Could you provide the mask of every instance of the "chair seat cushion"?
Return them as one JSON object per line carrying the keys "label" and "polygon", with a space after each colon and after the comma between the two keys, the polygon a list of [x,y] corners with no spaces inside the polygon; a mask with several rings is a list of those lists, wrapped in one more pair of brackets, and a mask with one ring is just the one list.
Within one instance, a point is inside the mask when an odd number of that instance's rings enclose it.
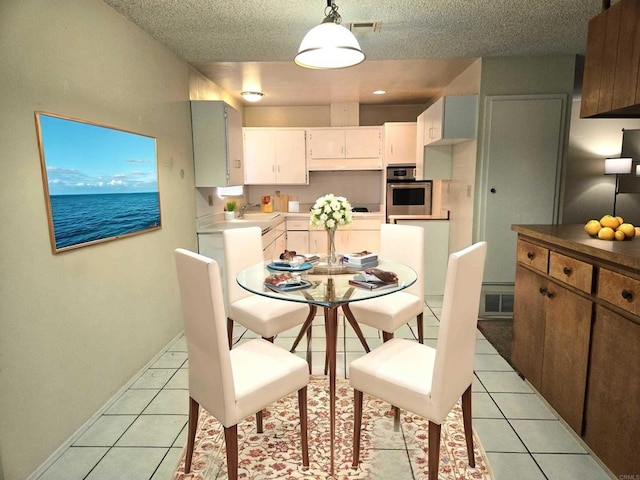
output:
{"label": "chair seat cushion", "polygon": [[424,303],[422,299],[412,294],[401,291],[392,294],[361,301],[349,303],[349,308],[358,322],[386,332],[393,332],[424,311]]}
{"label": "chair seat cushion", "polygon": [[404,409],[424,417],[439,424],[443,421],[451,407],[446,410],[443,417],[439,412],[431,397],[432,373],[437,351],[433,348],[407,339],[392,339],[369,353],[351,362],[349,369],[349,382],[354,389],[364,392]]}
{"label": "chair seat cushion", "polygon": [[284,349],[261,339],[255,339],[237,346],[230,351],[231,361],[234,383],[237,412],[236,418],[226,419],[229,426],[237,423],[268,405],[304,387],[309,381],[308,365],[305,360],[290,353]]}
{"label": "chair seat cushion", "polygon": [[301,324],[304,322],[309,312],[309,306],[302,303],[291,302],[268,298],[257,295],[249,295],[229,305],[228,316],[234,321],[266,338],[270,338],[277,334]]}

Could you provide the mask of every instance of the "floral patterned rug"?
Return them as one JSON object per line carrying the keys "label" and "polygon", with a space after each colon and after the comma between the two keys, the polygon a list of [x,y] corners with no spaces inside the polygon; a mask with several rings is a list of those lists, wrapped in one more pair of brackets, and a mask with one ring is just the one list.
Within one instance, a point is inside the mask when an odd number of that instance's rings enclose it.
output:
{"label": "floral patterned rug", "polygon": [[[388,404],[367,395],[364,396],[361,460],[360,468],[352,470],[353,390],[345,379],[337,380],[335,475],[330,476],[328,385],[327,376],[312,376],[308,389],[308,422],[310,469],[302,470],[297,397],[295,393],[269,406],[264,413],[264,434],[256,434],[255,416],[248,417],[238,428],[239,446],[239,478],[255,480],[278,479],[338,479],[342,480],[361,479],[428,479],[428,422],[422,418],[402,411],[400,432],[393,430],[393,412]],[[492,479],[491,469],[478,438],[474,431],[476,468],[468,466],[461,407],[458,402],[443,424],[440,450],[439,480]],[[179,462],[174,480],[227,480],[224,438],[221,425],[205,411],[201,410],[199,427],[197,431],[191,473],[184,474],[184,456]]]}

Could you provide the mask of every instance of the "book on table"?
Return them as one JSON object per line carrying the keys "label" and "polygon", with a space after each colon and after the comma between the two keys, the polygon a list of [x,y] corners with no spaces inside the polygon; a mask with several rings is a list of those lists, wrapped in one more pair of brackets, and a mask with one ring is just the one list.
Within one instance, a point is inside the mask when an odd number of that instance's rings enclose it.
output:
{"label": "book on table", "polygon": [[343,265],[352,268],[360,270],[368,268],[376,267],[378,264],[378,258],[377,254],[371,252],[365,251],[360,252],[345,254],[343,257]]}
{"label": "book on table", "polygon": [[386,281],[382,280],[374,275],[364,272],[363,273],[355,274],[353,278],[349,280],[349,284],[355,286],[363,288],[372,289],[390,288],[399,285],[397,280]]}

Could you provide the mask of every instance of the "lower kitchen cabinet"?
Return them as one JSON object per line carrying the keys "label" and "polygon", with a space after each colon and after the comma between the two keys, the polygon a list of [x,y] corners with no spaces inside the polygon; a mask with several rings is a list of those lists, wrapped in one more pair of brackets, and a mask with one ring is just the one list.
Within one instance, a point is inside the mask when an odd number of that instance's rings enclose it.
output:
{"label": "lower kitchen cabinet", "polygon": [[584,439],[600,459],[622,478],[628,474],[630,479],[640,472],[640,404],[640,325],[605,307],[598,305],[593,329],[591,349],[591,363],[588,386],[589,393],[586,405]]}
{"label": "lower kitchen cabinet", "polygon": [[621,242],[595,241],[586,235],[582,225],[515,225],[511,228],[518,233],[512,359],[514,366],[577,433],[615,476],[636,476],[640,470],[640,401],[640,262],[639,239]]}

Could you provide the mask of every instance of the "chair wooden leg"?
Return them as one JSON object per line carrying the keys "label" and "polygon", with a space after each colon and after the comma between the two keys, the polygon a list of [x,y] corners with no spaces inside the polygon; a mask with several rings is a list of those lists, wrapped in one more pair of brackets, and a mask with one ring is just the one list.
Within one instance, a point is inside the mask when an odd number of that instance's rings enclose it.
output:
{"label": "chair wooden leg", "polygon": [[256,413],[256,417],[257,433],[263,433],[263,411],[261,410],[257,412]]}
{"label": "chair wooden leg", "polygon": [[394,333],[386,332],[384,331],[382,332],[383,336],[383,342],[386,342],[394,338]]}
{"label": "chair wooden leg", "polygon": [[417,317],[417,318],[418,340],[420,344],[424,344],[424,324],[423,313],[420,313]]}
{"label": "chair wooden leg", "polygon": [[308,436],[307,431],[307,388],[306,386],[298,391],[298,399],[300,420],[301,434],[302,460],[304,470],[309,468]]}
{"label": "chair wooden leg", "polygon": [[226,448],[228,479],[231,480],[237,480],[238,476],[238,443],[237,424],[230,427],[225,427],[224,432]]}
{"label": "chair wooden leg", "polygon": [[358,323],[348,305],[349,304],[344,304],[342,307],[343,312],[349,323],[353,329],[361,343],[366,353],[370,353],[370,349],[367,343],[363,333]]}
{"label": "chair wooden leg", "polygon": [[313,373],[312,372],[312,326],[308,326],[310,327],[307,330],[307,342],[306,359],[308,366],[309,374]]}
{"label": "chair wooden leg", "polygon": [[190,473],[191,466],[194,446],[195,436],[197,428],[199,413],[199,403],[190,397],[188,423],[188,430],[187,447],[185,459],[185,472],[186,474]]}
{"label": "chair wooden leg", "polygon": [[352,468],[357,469],[359,464],[361,432],[363,408],[363,392],[354,389],[354,420],[353,443],[353,455]]}
{"label": "chair wooden leg", "polygon": [[394,414],[394,431],[397,432],[400,430],[400,408],[396,406],[392,406]]}
{"label": "chair wooden leg", "polygon": [[438,480],[440,446],[441,425],[429,421],[429,431],[428,435],[429,439],[428,470],[428,480]]}
{"label": "chair wooden leg", "polygon": [[471,467],[475,467],[475,463],[474,446],[472,430],[472,386],[470,385],[465,391],[462,396],[462,402],[463,422],[468,453],[469,464]]}
{"label": "chair wooden leg", "polygon": [[230,318],[228,316],[227,321],[227,326],[228,342],[230,350],[232,348],[233,336],[233,331],[234,321]]}

